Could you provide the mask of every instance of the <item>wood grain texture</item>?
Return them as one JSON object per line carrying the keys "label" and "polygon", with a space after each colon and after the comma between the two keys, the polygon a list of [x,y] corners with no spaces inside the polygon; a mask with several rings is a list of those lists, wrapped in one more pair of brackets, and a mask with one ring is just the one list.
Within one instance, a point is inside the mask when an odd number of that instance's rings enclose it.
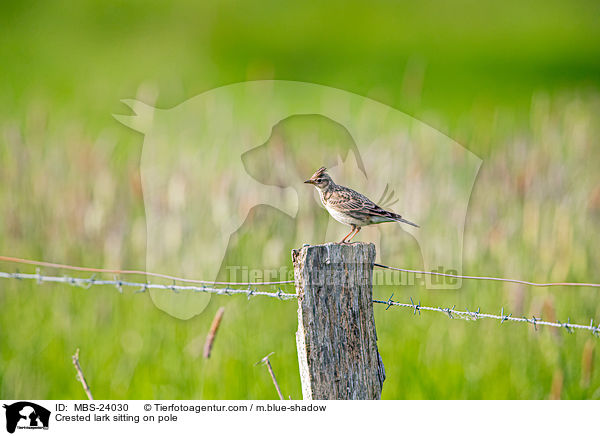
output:
{"label": "wood grain texture", "polygon": [[299,297],[297,342],[303,399],[379,399],[385,377],[384,365],[378,352],[372,298],[373,265],[375,258],[375,244],[357,243],[345,245],[334,243],[306,247],[292,251],[296,287]]}

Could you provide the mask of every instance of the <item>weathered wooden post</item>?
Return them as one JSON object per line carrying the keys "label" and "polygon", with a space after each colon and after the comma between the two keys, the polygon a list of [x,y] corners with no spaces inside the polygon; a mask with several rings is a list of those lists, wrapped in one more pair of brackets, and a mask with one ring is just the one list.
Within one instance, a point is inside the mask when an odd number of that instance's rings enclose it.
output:
{"label": "weathered wooden post", "polygon": [[308,246],[292,251],[296,287],[298,294],[298,330],[296,335],[303,399],[379,399],[385,377],[384,365],[378,352],[372,300],[373,265],[375,258],[375,244],[358,243],[346,244],[329,243],[324,245]]}

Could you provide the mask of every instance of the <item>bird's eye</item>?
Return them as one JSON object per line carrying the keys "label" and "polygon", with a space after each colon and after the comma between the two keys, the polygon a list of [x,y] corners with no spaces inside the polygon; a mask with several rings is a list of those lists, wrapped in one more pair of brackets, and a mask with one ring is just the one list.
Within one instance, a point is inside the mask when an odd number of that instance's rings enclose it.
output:
{"label": "bird's eye", "polygon": [[317,182],[319,183],[323,181],[323,179],[321,178],[317,178],[316,181]]}

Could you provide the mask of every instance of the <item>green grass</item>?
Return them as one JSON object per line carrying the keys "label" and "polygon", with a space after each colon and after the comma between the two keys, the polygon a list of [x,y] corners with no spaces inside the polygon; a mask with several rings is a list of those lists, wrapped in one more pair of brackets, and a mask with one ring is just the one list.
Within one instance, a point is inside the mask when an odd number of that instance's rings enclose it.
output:
{"label": "green grass", "polygon": [[[470,274],[505,276],[541,281],[560,280],[599,282],[600,160],[598,113],[600,109],[600,33],[597,2],[506,2],[501,5],[465,1],[450,10],[431,1],[411,6],[382,1],[345,6],[307,4],[285,7],[273,2],[246,7],[227,2],[217,7],[156,2],[123,2],[118,7],[92,1],[83,3],[5,4],[0,14],[0,250],[1,254],[91,266],[145,268],[146,226],[138,169],[143,137],[116,122],[110,114],[127,111],[118,100],[133,97],[168,108],[203,91],[237,81],[264,78],[310,81],[366,95],[420,118],[481,156],[484,162],[475,185],[465,226],[464,271]],[[118,293],[114,288],[81,289],[4,279],[0,284],[0,398],[84,398],[69,357],[80,347],[81,363],[96,398],[269,399],[277,396],[265,368],[253,364],[273,350],[271,361],[284,394],[301,398],[295,343],[296,304],[263,298],[213,297],[206,312],[188,321],[174,319],[155,307],[147,294]],[[382,397],[406,399],[542,399],[550,397],[553,383],[562,398],[600,398],[600,373],[592,369],[590,383],[584,383],[584,348],[598,358],[598,340],[586,334],[489,321],[450,320],[445,315],[375,307],[379,344],[387,375]],[[558,288],[542,289],[494,283],[465,283],[460,291],[429,291],[415,287],[375,288],[376,298],[408,301],[411,296],[426,305],[466,307],[499,314],[501,306],[515,315],[543,314],[544,319],[588,323],[591,317],[599,321],[597,290]],[[222,305],[227,308],[210,361],[198,354],[215,311]],[[244,264],[262,261],[269,253],[256,254],[255,241],[240,238],[233,261]],[[401,263],[419,260],[411,249]],[[279,265],[290,265],[287,255],[277,259]],[[14,271],[16,266],[3,263],[0,269]]]}

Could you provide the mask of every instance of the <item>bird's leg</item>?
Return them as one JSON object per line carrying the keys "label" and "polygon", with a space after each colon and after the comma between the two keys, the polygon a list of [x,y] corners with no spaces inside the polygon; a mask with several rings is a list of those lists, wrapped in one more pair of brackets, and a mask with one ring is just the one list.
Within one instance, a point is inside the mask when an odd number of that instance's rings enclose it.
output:
{"label": "bird's leg", "polygon": [[350,243],[350,241],[361,229],[361,227],[356,227],[356,229],[354,233],[350,237],[347,241],[347,243]]}
{"label": "bird's leg", "polygon": [[356,227],[356,226],[352,224],[351,226],[351,230],[340,242],[340,244],[342,244],[346,243],[346,239],[355,231]]}

